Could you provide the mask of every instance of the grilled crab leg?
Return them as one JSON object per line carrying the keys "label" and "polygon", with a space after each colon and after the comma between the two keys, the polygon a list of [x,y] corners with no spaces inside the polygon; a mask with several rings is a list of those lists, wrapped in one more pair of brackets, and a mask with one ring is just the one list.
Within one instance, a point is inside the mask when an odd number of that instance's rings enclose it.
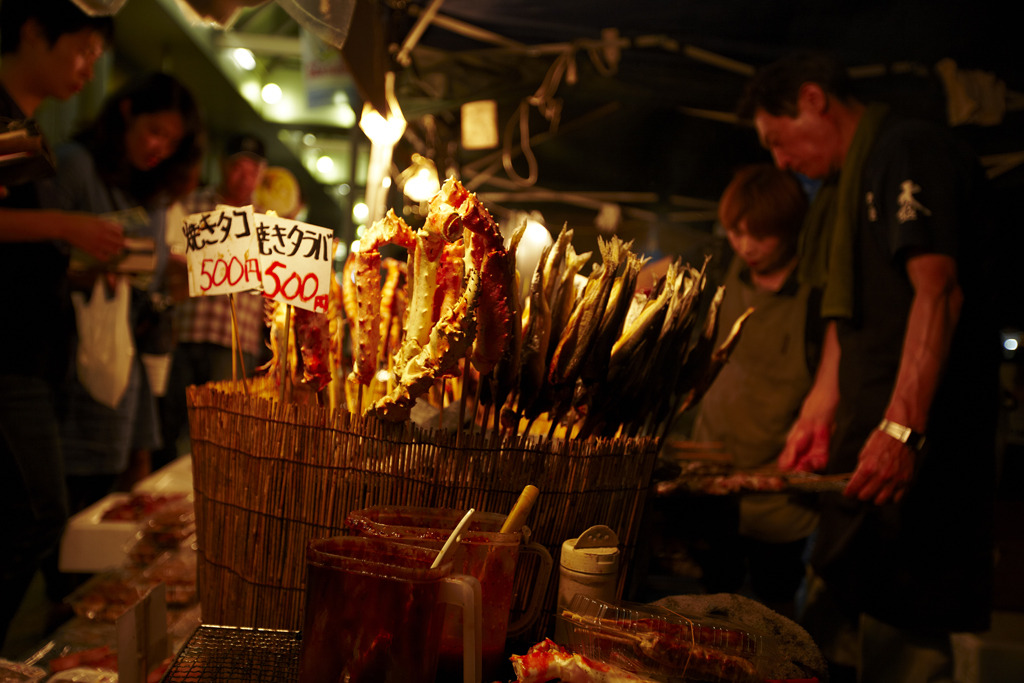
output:
{"label": "grilled crab leg", "polygon": [[390,210],[384,218],[374,223],[360,242],[360,250],[353,254],[352,281],[344,284],[355,288],[357,307],[354,328],[354,366],[351,376],[364,386],[368,386],[376,371],[381,339],[381,256],[379,250],[383,244],[396,243],[412,251],[417,243],[410,227]]}
{"label": "grilled crab leg", "polygon": [[466,268],[480,273],[480,304],[477,316],[478,331],[471,353],[471,360],[481,376],[489,374],[502,355],[512,333],[510,298],[515,295],[514,271],[498,225],[481,202],[456,179],[450,177],[431,201],[427,227],[451,242],[461,235],[466,248]]}
{"label": "grilled crab leg", "polygon": [[404,366],[400,383],[386,396],[376,402],[371,411],[378,417],[391,421],[403,421],[408,419],[411,409],[420,395],[425,394],[437,379],[456,373],[459,360],[465,356],[475,337],[475,314],[479,291],[479,274],[472,269],[467,276],[466,289],[455,307],[446,310],[430,332],[427,344]]}
{"label": "grilled crab leg", "polygon": [[461,280],[442,270],[442,262],[448,244],[458,241],[461,231],[455,229],[453,221],[434,208],[437,197],[434,196],[425,226],[415,233],[409,256],[410,284],[409,305],[405,328],[405,338],[394,360],[395,371],[400,379],[404,367],[417,356],[428,342],[431,331],[443,310],[434,305],[438,299],[444,300],[448,296],[445,290],[439,291],[439,273],[446,288],[458,287],[453,291],[461,291]]}

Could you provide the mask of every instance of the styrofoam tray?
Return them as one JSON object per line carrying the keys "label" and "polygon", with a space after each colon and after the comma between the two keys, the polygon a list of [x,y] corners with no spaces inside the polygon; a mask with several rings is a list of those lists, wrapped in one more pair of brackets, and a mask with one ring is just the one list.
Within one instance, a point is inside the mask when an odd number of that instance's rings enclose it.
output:
{"label": "styrofoam tray", "polygon": [[143,521],[103,521],[103,514],[112,507],[131,498],[131,493],[112,493],[91,506],[74,515],[69,521],[61,541],[59,561],[59,569],[64,572],[78,572],[93,573],[120,567],[124,562],[129,543],[135,539],[142,529]]}
{"label": "styrofoam tray", "polygon": [[136,493],[168,494],[179,493],[191,494],[193,490],[192,465],[191,455],[185,454],[143,479],[133,486],[132,490]]}

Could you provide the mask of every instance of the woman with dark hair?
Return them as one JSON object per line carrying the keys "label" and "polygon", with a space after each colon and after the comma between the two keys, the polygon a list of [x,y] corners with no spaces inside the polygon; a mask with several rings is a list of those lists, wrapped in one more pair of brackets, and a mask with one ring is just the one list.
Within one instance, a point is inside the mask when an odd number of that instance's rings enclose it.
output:
{"label": "woman with dark hair", "polygon": [[[115,408],[96,401],[71,372],[62,398],[61,433],[71,510],[81,509],[113,490],[130,466],[136,478],[147,472],[149,452],[160,445],[156,402],[140,356],[154,340],[143,337],[143,329],[155,319],[154,309],[166,302],[165,278],[170,258],[165,236],[166,208],[188,189],[180,181],[203,155],[204,129],[197,103],[186,87],[169,74],[156,73],[128,83],[110,98],[95,121],[70,142],[57,149],[59,173],[50,187],[52,204],[65,210],[103,214],[122,220],[126,237],[153,240],[156,257],[154,270],[132,275],[132,300],[129,323],[135,334],[136,349],[127,388]],[[75,286],[91,293],[96,276],[112,281],[109,263],[79,271]]]}
{"label": "woman with dark hair", "polygon": [[76,141],[92,157],[95,168],[103,183],[124,193],[140,206],[152,207],[155,201],[164,207],[176,197],[167,197],[173,182],[192,167],[203,151],[204,131],[198,106],[190,91],[172,75],[155,73],[127,84],[109,99],[94,122],[76,137]]}

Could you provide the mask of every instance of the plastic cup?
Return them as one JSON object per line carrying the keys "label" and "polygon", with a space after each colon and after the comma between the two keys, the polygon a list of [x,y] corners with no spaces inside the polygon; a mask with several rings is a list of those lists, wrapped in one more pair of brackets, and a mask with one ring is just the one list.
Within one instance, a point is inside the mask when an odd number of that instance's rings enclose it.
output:
{"label": "plastic cup", "polygon": [[462,616],[464,682],[480,683],[480,584],[474,577],[453,575],[451,561],[431,570],[430,566],[437,553],[428,548],[365,537],[334,537],[309,541],[307,548],[307,569],[306,598],[298,681],[302,683],[335,683],[342,680],[352,683],[403,683],[434,680],[437,668],[441,630],[446,604],[458,605]]}
{"label": "plastic cup", "polygon": [[[475,577],[480,582],[483,608],[482,641],[483,673],[485,678],[493,678],[506,662],[505,643],[508,634],[525,630],[539,614],[552,564],[551,556],[544,547],[536,543],[522,544],[521,532],[500,533],[505,515],[479,512],[474,514],[456,547],[450,555],[454,572]],[[452,509],[396,506],[377,506],[349,513],[345,524],[361,535],[390,539],[438,550],[466,511]],[[461,614],[449,608],[442,629],[438,681],[456,680],[463,655]],[[509,622],[519,552],[539,554],[540,562],[536,578],[530,585],[530,604],[514,624]]]}

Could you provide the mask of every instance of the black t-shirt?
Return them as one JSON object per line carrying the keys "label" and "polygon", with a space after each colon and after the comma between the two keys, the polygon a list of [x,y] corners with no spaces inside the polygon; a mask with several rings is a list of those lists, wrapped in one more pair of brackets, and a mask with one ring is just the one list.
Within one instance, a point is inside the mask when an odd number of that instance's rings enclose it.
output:
{"label": "black t-shirt", "polygon": [[998,246],[989,239],[984,177],[975,159],[943,128],[927,123],[891,119],[885,123],[865,164],[855,246],[855,301],[853,318],[837,322],[840,345],[840,399],[829,466],[830,472],[853,472],[862,445],[884,415],[896,378],[913,290],[906,272],[906,259],[910,253],[938,253],[954,257],[964,301],[949,357],[929,414],[926,452],[919,458],[914,483],[901,504],[878,507],[831,495],[824,499],[819,543],[811,561],[854,607],[893,624],[924,628],[984,629],[988,612],[987,594],[991,572],[990,511],[993,476],[999,349],[988,258]]}
{"label": "black t-shirt", "polygon": [[958,280],[965,298],[947,366],[933,404],[927,432],[934,451],[945,451],[945,443],[969,433],[977,435],[974,440],[992,437],[983,433],[984,425],[937,418],[953,415],[982,414],[992,406],[963,400],[988,379],[990,399],[995,400],[994,363],[998,363],[998,339],[992,307],[994,297],[988,260],[998,246],[992,243],[985,205],[986,185],[979,166],[945,129],[920,121],[893,121],[883,128],[865,165],[862,206],[857,237],[856,294],[853,319],[838,321],[842,352],[840,370],[841,402],[837,430],[838,449],[830,467],[834,472],[853,471],[860,446],[885,413],[898,368],[913,291],[905,267],[907,255],[913,251],[943,254],[956,259]]}
{"label": "black t-shirt", "polygon": [[[0,242],[0,290],[3,294],[6,324],[0,338],[0,374],[37,376],[56,381],[63,376],[67,367],[69,335],[73,327],[73,314],[67,288],[68,251],[65,245],[52,241],[38,242]],[[40,207],[38,183],[31,182],[6,187],[8,195],[0,200],[0,208],[35,209]],[[4,88],[0,85],[0,121],[25,119],[24,115]]]}

